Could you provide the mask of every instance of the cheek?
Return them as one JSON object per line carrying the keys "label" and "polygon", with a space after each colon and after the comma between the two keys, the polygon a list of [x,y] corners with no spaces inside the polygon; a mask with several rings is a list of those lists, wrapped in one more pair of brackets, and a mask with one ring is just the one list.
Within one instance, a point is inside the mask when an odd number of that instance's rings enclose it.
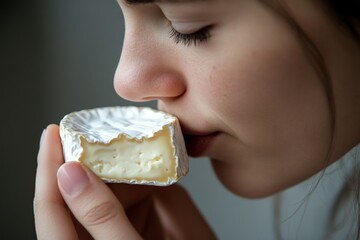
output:
{"label": "cheek", "polygon": [[[292,60],[276,62],[286,68],[276,68],[274,62],[279,59],[274,59],[270,70],[267,64],[261,64],[255,59],[256,65],[250,62],[246,65],[225,74],[220,74],[232,84],[219,84],[219,90],[224,90],[224,94],[219,96],[220,101],[213,100],[213,106],[216,106],[216,111],[224,121],[224,125],[228,126],[228,134],[232,136],[223,142],[228,146],[219,145],[218,150],[213,156],[220,162],[215,169],[223,183],[236,193],[248,197],[255,197],[268,195],[293,185],[309,177],[324,168],[326,154],[329,146],[330,132],[328,104],[322,87],[317,76],[306,60],[299,55],[292,55]],[[298,61],[293,59],[298,56]]]}
{"label": "cheek", "polygon": [[201,116],[207,116],[213,126],[217,126],[223,137],[214,143],[209,155],[214,161],[214,167],[221,181],[232,191],[242,196],[253,197],[266,196],[293,185],[313,175],[324,167],[331,136],[328,105],[323,87],[303,49],[292,31],[266,12],[258,18],[251,17],[251,21],[238,22],[224,28],[224,33],[217,32],[218,38],[213,40],[212,51],[203,54],[191,64],[187,61],[188,98],[196,109],[207,109]]}
{"label": "cheek", "polygon": [[[329,109],[323,86],[309,61],[295,39],[290,37],[286,39],[272,39],[273,43],[282,43],[277,45],[262,45],[254,41],[254,46],[238,49],[237,53],[227,53],[220,57],[208,77],[209,81],[213,82],[212,95],[204,96],[210,107],[223,120],[222,124],[228,128],[226,134],[232,135],[216,147],[220,150],[214,152],[213,157],[217,159],[218,164],[213,164],[219,177],[228,188],[238,194],[249,197],[265,196],[293,185],[309,177],[319,171],[325,166],[326,155],[329,145],[330,133]],[[256,51],[248,49],[256,49],[255,46],[259,46]]]}

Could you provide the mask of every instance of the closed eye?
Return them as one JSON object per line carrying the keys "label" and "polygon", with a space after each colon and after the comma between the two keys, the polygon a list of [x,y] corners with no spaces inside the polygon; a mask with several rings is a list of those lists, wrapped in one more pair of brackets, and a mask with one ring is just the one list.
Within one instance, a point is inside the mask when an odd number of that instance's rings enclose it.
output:
{"label": "closed eye", "polygon": [[184,34],[179,32],[172,27],[171,26],[170,34],[170,38],[173,39],[176,44],[178,44],[180,43],[186,46],[190,46],[192,45],[196,46],[204,42],[210,38],[210,26],[207,26],[195,32],[191,33]]}

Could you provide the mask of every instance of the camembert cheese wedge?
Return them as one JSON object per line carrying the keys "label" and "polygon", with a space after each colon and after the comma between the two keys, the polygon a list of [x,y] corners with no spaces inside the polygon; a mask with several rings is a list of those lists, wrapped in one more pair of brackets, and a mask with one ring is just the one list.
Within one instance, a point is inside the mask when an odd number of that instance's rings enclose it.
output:
{"label": "camembert cheese wedge", "polygon": [[172,184],[178,181],[181,177],[186,175],[189,169],[188,162],[188,158],[179,122],[177,118],[169,114],[149,108],[131,107],[104,107],[70,113],[63,118],[60,123],[60,133],[63,149],[65,161],[78,161],[85,165],[106,182],[120,182],[138,184],[144,184],[164,186]]}

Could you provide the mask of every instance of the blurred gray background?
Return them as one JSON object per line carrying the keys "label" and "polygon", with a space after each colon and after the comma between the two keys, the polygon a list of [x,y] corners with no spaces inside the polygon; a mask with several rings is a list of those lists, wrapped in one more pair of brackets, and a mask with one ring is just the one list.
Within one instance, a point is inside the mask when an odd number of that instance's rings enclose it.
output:
{"label": "blurred gray background", "polygon": [[[113,89],[113,76],[121,51],[124,28],[122,15],[116,1],[98,0],[31,0],[1,2],[1,36],[0,40],[1,78],[1,176],[1,193],[0,204],[1,208],[0,239],[36,239],[34,228],[32,203],[33,199],[37,149],[41,132],[50,123],[58,123],[65,114],[74,111],[93,107],[130,104],[118,97]],[[191,170],[189,176],[180,181],[191,193],[194,200],[218,235],[220,239],[277,239],[276,225],[280,226],[284,239],[320,239],[324,236],[322,230],[326,224],[321,221],[328,216],[329,205],[327,200],[336,192],[343,175],[326,174],[316,192],[305,202],[304,197],[316,180],[315,178],[285,192],[280,200],[276,196],[258,200],[247,200],[235,196],[222,187],[214,175],[207,159],[191,159]],[[273,212],[274,204],[279,201],[283,207],[278,219]]]}

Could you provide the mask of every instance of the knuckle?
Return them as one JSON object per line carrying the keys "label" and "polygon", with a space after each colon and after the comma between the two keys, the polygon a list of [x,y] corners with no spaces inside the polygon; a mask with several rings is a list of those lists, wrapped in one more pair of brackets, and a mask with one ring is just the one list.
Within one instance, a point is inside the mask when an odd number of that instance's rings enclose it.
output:
{"label": "knuckle", "polygon": [[114,203],[109,201],[107,201],[96,205],[95,206],[90,208],[84,215],[83,219],[86,225],[91,226],[102,225],[102,224],[110,221],[116,218],[118,211],[118,209]]}

